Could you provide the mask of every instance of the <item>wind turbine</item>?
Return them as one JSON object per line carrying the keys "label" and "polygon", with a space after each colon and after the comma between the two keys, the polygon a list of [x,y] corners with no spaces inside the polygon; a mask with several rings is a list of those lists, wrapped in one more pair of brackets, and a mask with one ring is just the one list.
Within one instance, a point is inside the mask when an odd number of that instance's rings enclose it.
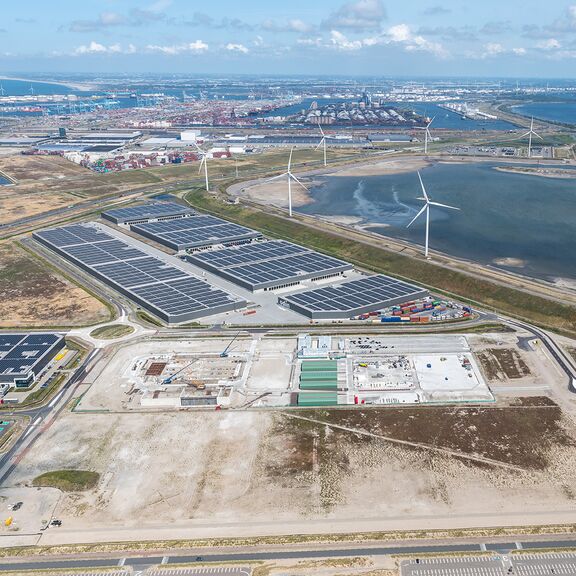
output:
{"label": "wind turbine", "polygon": [[325,168],[327,165],[327,158],[326,139],[325,134],[321,127],[320,122],[318,122],[318,127],[320,131],[322,137],[315,149],[316,150],[321,146],[323,146],[323,150],[324,164]]}
{"label": "wind turbine", "polygon": [[199,166],[198,175],[202,171],[202,167],[204,167],[205,179],[205,185],[206,191],[209,191],[209,181],[207,163],[207,152],[201,149],[195,141],[194,143],[202,158]]}
{"label": "wind turbine", "polygon": [[432,137],[429,128],[433,122],[435,118],[434,116],[427,124],[425,127],[417,127],[420,129],[425,131],[425,146],[424,151],[426,155],[428,152],[428,144],[429,138],[431,141]]}
{"label": "wind turbine", "polygon": [[265,181],[268,182],[278,179],[285,178],[287,179],[288,187],[288,198],[289,216],[292,217],[292,189],[291,185],[293,180],[297,183],[303,188],[308,191],[308,188],[292,173],[291,169],[292,157],[294,149],[292,146],[290,153],[287,167],[287,171],[279,175]]}
{"label": "wind turbine", "polygon": [[425,257],[428,258],[429,250],[429,239],[430,217],[430,206],[434,206],[456,210],[461,210],[455,207],[431,201],[424,186],[420,173],[418,171],[418,176],[424,197],[418,198],[425,201],[425,205],[421,209],[408,225],[407,228],[411,226],[425,211],[426,213],[426,225],[425,248]]}
{"label": "wind turbine", "polygon": [[532,138],[533,135],[543,140],[543,138],[533,130],[534,118],[533,120],[533,116],[531,119],[530,130],[521,136],[520,135],[520,139],[524,138],[527,136],[529,137],[528,156],[531,159]]}
{"label": "wind turbine", "polygon": [[4,89],[2,84],[0,82],[0,95],[3,96],[5,95],[5,89]]}

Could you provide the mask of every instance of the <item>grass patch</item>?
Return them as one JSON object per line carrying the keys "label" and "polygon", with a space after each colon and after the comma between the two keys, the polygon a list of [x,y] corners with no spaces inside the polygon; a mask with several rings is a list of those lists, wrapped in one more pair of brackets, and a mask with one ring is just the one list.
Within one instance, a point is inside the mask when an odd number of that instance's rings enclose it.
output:
{"label": "grass patch", "polygon": [[57,488],[65,492],[71,492],[88,490],[94,488],[98,483],[100,476],[98,472],[79,470],[59,470],[45,473],[37,477],[32,481],[32,485],[36,487],[50,487]]}
{"label": "grass patch", "polygon": [[128,335],[134,333],[134,327],[127,325],[118,324],[114,325],[110,325],[97,328],[90,333],[90,336],[94,338],[105,339],[113,339]]}
{"label": "grass patch", "polygon": [[137,312],[137,317],[146,322],[155,326],[159,326],[160,327],[164,326],[164,325],[161,321],[141,310],[140,310],[138,311]]}
{"label": "grass patch", "polygon": [[199,209],[258,230],[271,237],[287,239],[348,261],[362,268],[415,282],[437,292],[516,317],[571,336],[576,336],[576,308],[492,282],[488,280],[443,267],[430,262],[413,258],[337,234],[319,227],[311,227],[300,222],[265,212],[257,208],[227,204],[201,190],[192,190],[185,196],[188,202]]}

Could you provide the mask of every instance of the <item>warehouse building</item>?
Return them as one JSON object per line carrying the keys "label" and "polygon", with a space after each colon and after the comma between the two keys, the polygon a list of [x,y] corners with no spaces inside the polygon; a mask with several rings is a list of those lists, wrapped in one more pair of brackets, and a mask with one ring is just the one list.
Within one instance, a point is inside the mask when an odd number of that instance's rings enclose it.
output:
{"label": "warehouse building", "polygon": [[35,239],[135,302],[169,324],[179,324],[200,318],[230,311],[245,307],[247,303],[239,299],[180,268],[133,246],[93,226],[87,225],[71,225],[63,227],[33,233]]}
{"label": "warehouse building", "polygon": [[278,303],[307,317],[314,320],[340,320],[347,319],[402,303],[428,296],[428,290],[394,278],[382,275],[374,275],[328,287],[318,288],[284,296],[278,298]]}
{"label": "warehouse building", "polygon": [[52,333],[22,334],[7,334],[0,334],[0,383],[14,386],[18,388],[27,387],[33,384],[37,377],[64,346],[65,342],[64,336]]}
{"label": "warehouse building", "polygon": [[145,223],[152,221],[162,221],[183,218],[195,215],[196,211],[189,207],[173,202],[152,202],[141,205],[109,210],[102,213],[102,217],[118,225],[127,225]]}
{"label": "warehouse building", "polygon": [[187,260],[194,264],[253,292],[267,291],[299,285],[304,280],[316,280],[340,276],[354,268],[351,264],[292,243],[280,240],[264,241],[222,249],[194,253],[187,256]]}
{"label": "warehouse building", "polygon": [[138,224],[131,224],[130,229],[134,232],[170,248],[176,251],[205,248],[216,245],[226,245],[246,242],[256,238],[261,238],[261,233],[216,217],[207,215],[190,215],[191,217],[161,221],[149,222]]}

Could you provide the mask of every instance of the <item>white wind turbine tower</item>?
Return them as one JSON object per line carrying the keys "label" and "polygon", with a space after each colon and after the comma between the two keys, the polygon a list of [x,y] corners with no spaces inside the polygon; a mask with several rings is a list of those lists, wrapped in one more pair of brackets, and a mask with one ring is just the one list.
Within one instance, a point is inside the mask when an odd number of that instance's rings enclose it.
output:
{"label": "white wind turbine tower", "polygon": [[425,257],[428,258],[429,250],[429,239],[430,217],[430,206],[434,206],[456,210],[461,210],[455,207],[431,201],[426,192],[420,173],[418,171],[418,176],[424,197],[418,198],[425,201],[425,204],[422,208],[407,226],[408,228],[426,211],[426,224],[425,247]]}
{"label": "white wind turbine tower", "polygon": [[294,149],[295,148],[291,148],[287,167],[287,171],[277,176],[268,179],[266,182],[269,182],[277,179],[286,178],[288,185],[288,198],[289,216],[292,217],[292,179],[297,183],[303,188],[308,191],[308,188],[292,173],[291,168],[292,157]]}
{"label": "white wind turbine tower", "polygon": [[529,159],[531,157],[532,141],[532,136],[535,136],[542,140],[543,140],[543,138],[533,130],[534,121],[533,117],[532,117],[529,131],[522,135],[520,138],[521,139],[525,138],[527,135],[529,138],[528,155]]}
{"label": "white wind turbine tower", "polygon": [[207,152],[201,149],[195,141],[194,143],[198,151],[201,155],[201,160],[198,172],[200,174],[204,166],[205,181],[205,185],[206,191],[209,191],[209,181],[207,163]]}
{"label": "white wind turbine tower", "polygon": [[320,131],[322,137],[315,149],[316,150],[321,146],[323,147],[323,151],[324,165],[326,168],[327,164],[327,154],[326,139],[325,134],[321,126],[319,121],[318,123],[318,127]]}
{"label": "white wind turbine tower", "polygon": [[434,116],[427,124],[425,127],[417,127],[420,129],[425,131],[425,144],[424,151],[426,155],[428,152],[428,143],[432,138],[431,134],[429,129],[435,118]]}

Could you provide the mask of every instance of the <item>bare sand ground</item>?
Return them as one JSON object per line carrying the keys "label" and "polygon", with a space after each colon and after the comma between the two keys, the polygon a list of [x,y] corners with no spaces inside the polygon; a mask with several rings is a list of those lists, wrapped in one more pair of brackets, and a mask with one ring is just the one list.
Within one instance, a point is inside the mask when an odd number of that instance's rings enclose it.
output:
{"label": "bare sand ground", "polygon": [[[551,522],[576,522],[576,440],[572,424],[561,417],[553,404],[474,409],[454,408],[393,410],[309,412],[327,424],[300,420],[275,412],[180,412],[157,414],[66,414],[53,424],[23,458],[10,481],[22,486],[44,471],[66,468],[96,470],[102,475],[99,485],[92,492],[64,494],[55,512],[63,521],[62,529],[43,535],[41,543],[296,533],[531,524]],[[489,456],[507,465],[518,465],[521,470],[473,462],[436,451],[399,445],[379,437],[378,433],[425,440],[436,447],[446,446]],[[375,436],[357,435],[355,429],[374,432]]]}
{"label": "bare sand ground", "polygon": [[44,266],[42,261],[34,258],[13,242],[0,244],[0,300],[2,304],[2,314],[0,318],[0,327],[76,326],[104,322],[110,318],[110,313],[104,304],[81,288],[66,279],[50,268]]}

